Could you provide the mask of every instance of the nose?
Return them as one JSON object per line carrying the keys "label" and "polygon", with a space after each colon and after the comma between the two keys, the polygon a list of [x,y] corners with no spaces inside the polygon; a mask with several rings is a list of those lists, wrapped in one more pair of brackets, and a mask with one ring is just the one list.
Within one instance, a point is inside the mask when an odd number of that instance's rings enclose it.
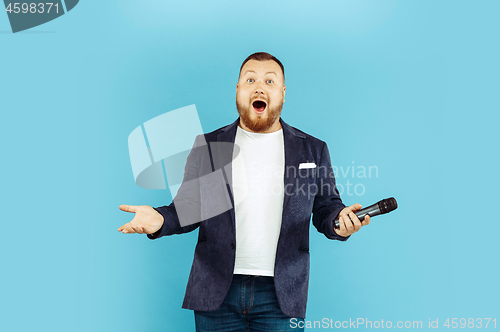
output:
{"label": "nose", "polygon": [[263,90],[262,83],[258,82],[255,86],[254,96],[255,95],[265,95],[264,88]]}

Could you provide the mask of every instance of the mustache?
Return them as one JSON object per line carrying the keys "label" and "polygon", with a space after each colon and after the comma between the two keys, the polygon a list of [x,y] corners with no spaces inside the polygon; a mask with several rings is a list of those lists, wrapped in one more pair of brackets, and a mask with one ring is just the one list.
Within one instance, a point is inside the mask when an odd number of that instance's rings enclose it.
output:
{"label": "mustache", "polygon": [[267,103],[268,103],[268,99],[266,98],[258,97],[254,97],[256,98],[253,98],[250,100],[252,104],[254,101],[255,101],[260,100],[258,101],[263,101]]}

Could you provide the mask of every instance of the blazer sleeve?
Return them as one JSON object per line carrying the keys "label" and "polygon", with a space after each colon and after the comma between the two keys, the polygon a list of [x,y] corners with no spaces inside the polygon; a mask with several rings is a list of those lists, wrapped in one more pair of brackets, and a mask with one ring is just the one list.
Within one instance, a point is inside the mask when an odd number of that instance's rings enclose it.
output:
{"label": "blazer sleeve", "polygon": [[329,151],[327,145],[323,141],[323,145],[319,165],[317,168],[318,175],[317,180],[318,190],[314,200],[313,209],[313,224],[319,232],[324,234],[329,239],[345,241],[350,237],[344,237],[335,233],[333,227],[333,221],[345,206],[342,202],[338,191],[336,185],[334,173],[331,165],[331,161]]}
{"label": "blazer sleeve", "polygon": [[161,228],[156,232],[152,234],[147,234],[147,238],[154,239],[169,235],[188,233],[199,227],[201,218],[201,203],[199,185],[199,176],[200,178],[199,168],[201,155],[206,146],[204,135],[198,135],[187,159],[184,172],[184,177],[181,185],[171,205],[153,208],[164,217],[164,222]]}

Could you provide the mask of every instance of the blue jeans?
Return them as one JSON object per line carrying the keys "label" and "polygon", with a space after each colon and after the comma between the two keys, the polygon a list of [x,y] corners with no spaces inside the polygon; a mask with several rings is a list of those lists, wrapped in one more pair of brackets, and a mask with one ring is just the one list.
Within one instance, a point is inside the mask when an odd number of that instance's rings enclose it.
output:
{"label": "blue jeans", "polygon": [[[285,316],[280,309],[276,295],[273,277],[260,276],[240,275],[234,274],[231,286],[227,295],[219,309],[212,311],[194,311],[196,328],[196,332],[252,332],[260,331],[264,332],[293,331],[304,331],[304,328],[298,328],[298,323],[305,321],[301,318],[295,318],[292,325],[289,317]],[[303,326],[303,322],[299,325]]]}

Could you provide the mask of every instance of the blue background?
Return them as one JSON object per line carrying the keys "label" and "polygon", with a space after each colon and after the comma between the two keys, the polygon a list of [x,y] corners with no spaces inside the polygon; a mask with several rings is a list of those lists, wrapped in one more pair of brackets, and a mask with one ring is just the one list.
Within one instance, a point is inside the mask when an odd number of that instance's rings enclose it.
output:
{"label": "blue background", "polygon": [[441,329],[446,318],[499,318],[498,221],[494,212],[499,200],[498,149],[500,50],[498,40],[500,3],[496,1],[251,1],[84,1],[58,19],[22,33],[12,34],[6,14],[0,14],[0,107],[2,123],[1,254],[0,331],[194,331],[193,312],[181,308],[198,232],[151,241],[144,235],[123,235],[116,230],[133,216],[117,209],[120,204],[162,206],[170,203],[171,197],[167,190],[143,190],[134,184],[126,141],[130,131],[155,116],[195,103],[205,133],[236,120],[235,89],[240,63],[251,53],[264,50],[278,57],[285,65],[287,91],[282,117],[287,123],[328,142],[333,165],[339,167],[377,166],[378,177],[338,176],[338,182],[364,185],[364,195],[342,193],[344,203],[368,205],[389,196],[397,197],[399,209],[377,219],[345,243],[330,241],[311,227],[311,273],[307,320],[365,318],[374,321],[422,321],[425,328],[438,317]]}

